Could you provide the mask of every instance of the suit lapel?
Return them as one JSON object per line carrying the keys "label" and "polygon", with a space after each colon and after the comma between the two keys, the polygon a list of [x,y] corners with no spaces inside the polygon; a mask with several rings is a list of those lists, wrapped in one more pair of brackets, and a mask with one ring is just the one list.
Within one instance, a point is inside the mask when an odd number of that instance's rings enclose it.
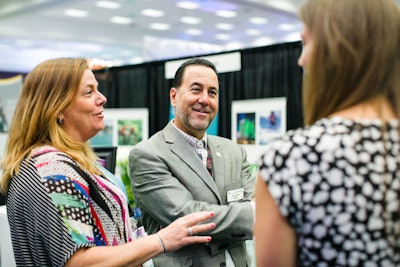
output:
{"label": "suit lapel", "polygon": [[164,137],[166,142],[171,144],[171,152],[175,154],[201,179],[202,179],[218,198],[220,200],[221,196],[217,187],[209,173],[203,164],[201,160],[190,145],[182,136],[180,132],[176,130],[171,121],[164,129]]}

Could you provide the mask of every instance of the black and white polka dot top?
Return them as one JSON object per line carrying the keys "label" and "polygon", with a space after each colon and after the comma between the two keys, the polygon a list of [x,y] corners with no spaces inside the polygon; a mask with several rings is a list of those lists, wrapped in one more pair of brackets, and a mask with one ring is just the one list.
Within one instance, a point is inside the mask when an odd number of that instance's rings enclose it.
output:
{"label": "black and white polka dot top", "polygon": [[268,184],[270,192],[278,204],[281,212],[296,231],[298,239],[298,266],[400,266],[400,163],[398,120],[393,120],[387,123],[377,120],[366,120],[354,121],[336,117],[329,119],[322,119],[307,128],[290,131],[283,137],[269,144],[260,161],[260,171],[263,178]]}

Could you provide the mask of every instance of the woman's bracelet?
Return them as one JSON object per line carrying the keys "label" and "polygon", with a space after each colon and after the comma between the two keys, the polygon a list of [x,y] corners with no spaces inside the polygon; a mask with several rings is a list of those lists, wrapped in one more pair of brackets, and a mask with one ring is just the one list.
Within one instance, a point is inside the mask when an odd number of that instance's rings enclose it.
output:
{"label": "woman's bracelet", "polygon": [[157,232],[156,235],[162,248],[164,254],[165,252],[166,254],[166,250],[163,242],[161,238],[158,234]]}

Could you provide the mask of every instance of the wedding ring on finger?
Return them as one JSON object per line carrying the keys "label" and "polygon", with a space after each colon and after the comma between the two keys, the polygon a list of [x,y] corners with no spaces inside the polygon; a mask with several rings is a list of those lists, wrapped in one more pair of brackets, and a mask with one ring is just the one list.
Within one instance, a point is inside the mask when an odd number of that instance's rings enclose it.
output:
{"label": "wedding ring on finger", "polygon": [[189,236],[192,236],[193,234],[193,228],[191,227],[188,228]]}

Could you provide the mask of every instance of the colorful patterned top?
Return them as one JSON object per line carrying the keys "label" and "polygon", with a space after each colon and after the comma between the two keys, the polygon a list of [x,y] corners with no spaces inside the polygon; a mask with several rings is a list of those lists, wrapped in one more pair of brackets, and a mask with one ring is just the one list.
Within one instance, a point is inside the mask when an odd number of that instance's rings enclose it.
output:
{"label": "colorful patterned top", "polygon": [[33,150],[30,158],[23,161],[20,167],[20,172],[12,179],[7,198],[7,210],[10,226],[15,259],[18,266],[63,266],[66,262],[77,249],[82,247],[103,246],[112,246],[126,243],[132,240],[132,228],[127,201],[126,197],[119,187],[104,175],[98,176],[89,173],[84,170],[68,155],[50,146],[46,146]]}

